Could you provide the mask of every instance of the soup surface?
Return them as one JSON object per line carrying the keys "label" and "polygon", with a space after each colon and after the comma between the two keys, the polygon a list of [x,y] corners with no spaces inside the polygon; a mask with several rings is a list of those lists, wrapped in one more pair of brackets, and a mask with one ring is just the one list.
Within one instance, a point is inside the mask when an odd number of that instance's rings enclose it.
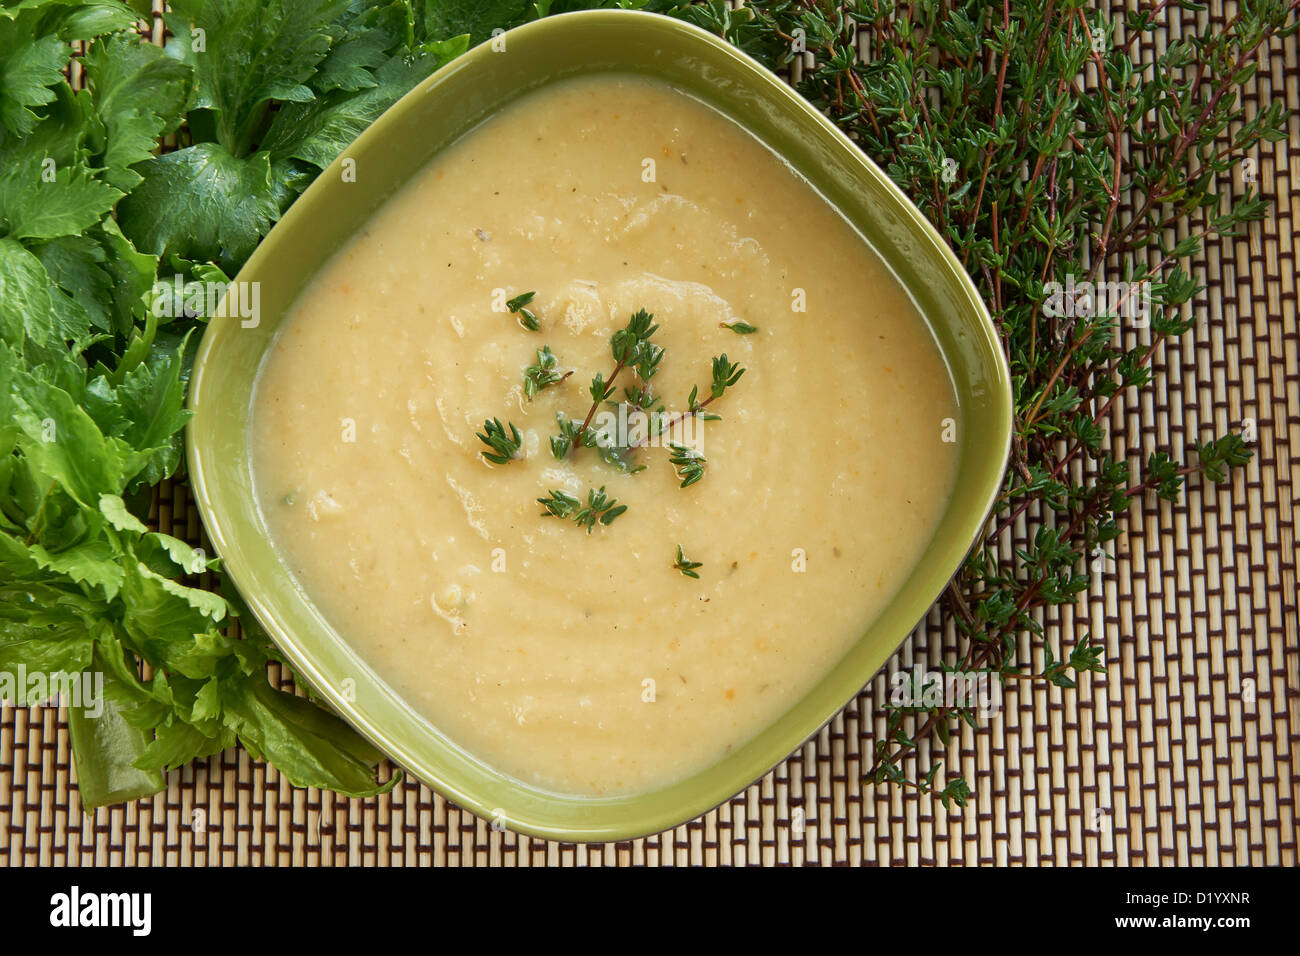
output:
{"label": "soup surface", "polygon": [[[516,102],[424,167],[318,274],[288,315],[259,375],[252,426],[254,487],[274,541],[307,594],[380,676],[456,743],[503,772],[552,791],[604,795],[652,790],[707,767],[775,721],[833,667],[890,599],[929,542],[953,482],[958,446],[942,439],[958,410],[943,360],[914,304],[863,239],[783,162],[730,120],[666,85],[640,78],[603,75],[555,83]],[[591,405],[590,379],[612,372],[611,337],[640,308],[653,313],[663,357],[650,385],[668,413],[684,413],[693,385],[708,397],[713,356],[725,353],[745,374],[707,409],[723,418],[698,424],[690,441],[706,459],[704,478],[684,488],[665,447],[641,447],[630,475],[583,446],[557,460],[550,448],[558,411],[581,423]],[[537,500],[555,489],[582,499],[601,486],[628,510],[589,533],[573,520],[543,515]],[[492,417],[519,427],[523,447],[509,464],[491,464],[477,435]],[[523,376],[545,344],[569,377],[528,399]],[[529,290],[539,330],[527,330],[503,302]],[[675,567],[678,546],[698,566],[695,579]],[[638,382],[625,370],[610,401]],[[725,326],[738,321],[758,328],[749,335]]]}

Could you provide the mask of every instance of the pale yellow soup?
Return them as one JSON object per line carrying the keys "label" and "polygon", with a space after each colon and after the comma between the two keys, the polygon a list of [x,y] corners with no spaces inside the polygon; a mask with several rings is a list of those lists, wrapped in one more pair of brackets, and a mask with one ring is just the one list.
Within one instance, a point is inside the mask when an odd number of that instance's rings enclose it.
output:
{"label": "pale yellow soup", "polygon": [[[312,601],[379,676],[450,740],[504,773],[551,791],[605,795],[649,791],[704,769],[781,717],[865,632],[927,548],[954,481],[958,408],[943,359],[915,305],[870,247],[804,180],[735,123],[675,89],[643,78],[605,76],[558,82],[519,100],[431,161],[325,265],[293,306],[259,376],[251,431],[255,491],[275,545]],[[624,474],[584,447],[558,461],[549,449],[558,410],[579,421],[588,413],[590,378],[612,371],[610,336],[642,307],[654,314],[664,358],[651,384],[669,412],[684,412],[692,385],[708,395],[712,357],[723,353],[747,371],[710,409],[724,417],[700,425],[692,439],[707,460],[705,478],[683,490],[665,447],[640,449],[638,474]],[[589,534],[574,521],[544,516],[535,499],[556,488],[579,498],[600,485],[628,511]],[[477,433],[489,417],[516,424],[525,438],[519,457],[504,466],[485,462]],[[574,375],[527,401],[522,376],[545,344]],[[540,331],[526,331],[502,302],[530,289]],[[677,545],[700,566],[697,581],[675,569]],[[722,326],[738,320],[759,328],[746,336]]]}

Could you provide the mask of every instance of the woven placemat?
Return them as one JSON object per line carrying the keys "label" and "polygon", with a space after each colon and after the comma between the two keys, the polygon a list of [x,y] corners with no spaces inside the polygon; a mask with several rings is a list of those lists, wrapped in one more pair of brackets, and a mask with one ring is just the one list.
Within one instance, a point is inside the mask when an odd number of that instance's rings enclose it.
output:
{"label": "woven placemat", "polygon": [[[1157,446],[1178,450],[1254,419],[1256,457],[1226,485],[1190,484],[1180,504],[1136,501],[1114,565],[1058,624],[1067,633],[1089,628],[1104,640],[1108,668],[1073,692],[1008,689],[999,715],[977,732],[966,728],[949,754],[976,792],[968,808],[948,810],[930,797],[862,782],[890,684],[882,673],[814,738],[759,782],[703,818],[656,836],[617,844],[574,846],[500,832],[409,779],[383,797],[358,801],[290,787],[275,771],[235,750],[169,774],[167,791],[150,800],[82,815],[63,711],[5,707],[0,722],[0,864],[308,864],[543,864],[950,863],[1296,864],[1297,754],[1300,741],[1300,637],[1297,633],[1295,450],[1300,444],[1300,333],[1297,329],[1297,244],[1300,239],[1300,118],[1290,117],[1287,140],[1259,147],[1258,187],[1274,204],[1268,217],[1239,239],[1213,242],[1192,269],[1207,289],[1196,301],[1196,328],[1155,354],[1156,385],[1113,415],[1112,454],[1136,464]],[[1278,98],[1300,107],[1300,58],[1295,37],[1271,47],[1243,94],[1249,109]],[[953,627],[933,610],[890,662],[888,671],[956,659]],[[151,524],[196,544],[206,544],[187,488],[164,483]],[[1140,56],[1149,62],[1157,48],[1224,15],[1178,12],[1163,34],[1144,41]]]}

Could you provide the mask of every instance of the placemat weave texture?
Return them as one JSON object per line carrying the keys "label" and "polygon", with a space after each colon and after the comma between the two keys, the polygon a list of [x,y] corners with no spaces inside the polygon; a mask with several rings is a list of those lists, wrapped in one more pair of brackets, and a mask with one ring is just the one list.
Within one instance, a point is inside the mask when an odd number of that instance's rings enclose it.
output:
{"label": "placemat weave texture", "polygon": [[[409,779],[383,797],[358,801],[291,787],[273,770],[235,750],[169,774],[167,791],[149,800],[84,815],[77,795],[64,711],[4,707],[0,719],[0,865],[191,865],[902,864],[1297,864],[1297,757],[1300,750],[1300,641],[1297,626],[1295,463],[1300,440],[1300,332],[1297,328],[1297,248],[1300,230],[1300,118],[1290,116],[1287,139],[1258,148],[1256,185],[1274,204],[1267,218],[1238,239],[1214,241],[1193,265],[1193,276],[1208,287],[1195,301],[1196,327],[1155,354],[1155,385],[1112,415],[1112,454],[1136,464],[1157,446],[1181,453],[1196,440],[1256,423],[1255,459],[1223,486],[1192,482],[1179,504],[1135,501],[1115,562],[1057,625],[1068,633],[1089,628],[1104,639],[1108,668],[1072,691],[1008,688],[1001,712],[978,731],[966,728],[950,754],[976,793],[967,808],[948,810],[928,796],[864,784],[873,738],[883,730],[890,671],[957,658],[954,628],[934,610],[858,698],[777,769],[715,811],[667,833],[619,844],[573,846],[498,831]],[[1293,37],[1272,45],[1243,93],[1248,110],[1280,98],[1291,110],[1300,107],[1300,51]],[[150,524],[205,547],[198,515],[184,487],[164,483]],[[1224,13],[1176,13],[1165,31],[1141,42],[1141,59]]]}

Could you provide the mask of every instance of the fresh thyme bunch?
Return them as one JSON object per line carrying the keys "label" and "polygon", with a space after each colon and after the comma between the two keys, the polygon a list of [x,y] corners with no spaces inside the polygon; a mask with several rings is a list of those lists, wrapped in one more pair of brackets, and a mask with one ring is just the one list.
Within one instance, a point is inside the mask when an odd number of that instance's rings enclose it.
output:
{"label": "fresh thyme bunch", "polygon": [[[1210,236],[1234,236],[1269,206],[1252,187],[1258,142],[1284,139],[1286,115],[1278,102],[1248,117],[1236,93],[1273,42],[1294,32],[1300,0],[1242,0],[1232,18],[1174,42],[1145,69],[1135,63],[1136,43],[1178,9],[1201,10],[1201,4],[1164,0],[1116,21],[1081,0],[991,2],[755,0],[736,12],[718,1],[670,11],[718,33],[778,71],[802,61],[795,86],[874,158],[933,221],[975,278],[1002,337],[1012,371],[1015,411],[1010,467],[988,526],[943,597],[962,638],[960,669],[990,671],[1003,679],[1072,687],[1079,673],[1104,670],[1101,643],[1089,634],[1050,636],[1043,623],[1089,587],[1089,563],[1111,553],[1133,499],[1148,492],[1174,502],[1190,474],[1218,482],[1252,456],[1240,434],[1205,436],[1190,448],[1156,451],[1143,463],[1112,459],[1105,436],[1108,419],[1151,381],[1150,363],[1163,342],[1193,328],[1192,305],[1200,288],[1183,265]],[[947,745],[960,720],[977,725],[971,709],[943,706],[889,709],[886,736],[876,743],[870,780],[898,783],[964,806],[971,789],[960,776],[939,777],[939,759],[923,768],[917,750]],[[1142,322],[1135,301],[1060,300],[1059,289],[1117,280],[1144,293]],[[1027,544],[1012,551],[1004,546],[1018,521],[1027,528]]]}

